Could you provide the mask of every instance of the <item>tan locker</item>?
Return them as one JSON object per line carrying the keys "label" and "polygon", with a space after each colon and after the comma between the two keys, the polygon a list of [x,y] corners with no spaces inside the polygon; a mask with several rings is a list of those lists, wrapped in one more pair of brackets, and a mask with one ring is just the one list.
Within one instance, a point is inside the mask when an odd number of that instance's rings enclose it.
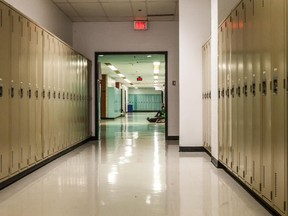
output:
{"label": "tan locker", "polygon": [[287,186],[285,183],[285,154],[287,154],[285,146],[286,145],[285,140],[285,98],[285,84],[284,80],[286,79],[285,74],[286,67],[285,62],[286,61],[285,52],[286,41],[285,34],[286,23],[284,18],[285,16],[285,8],[286,0],[271,0],[271,41],[273,41],[273,46],[271,46],[272,80],[272,110],[271,121],[272,129],[273,159],[273,198],[275,207],[284,212],[286,207],[285,198],[285,193]]}
{"label": "tan locker", "polygon": [[[68,145],[70,146],[72,143],[72,126],[73,128],[72,121],[72,114],[71,116],[72,108],[72,101],[73,97],[72,88],[72,81],[71,77],[73,76],[72,65],[73,65],[72,58],[72,52],[69,48],[67,51],[67,59],[68,63],[67,67],[68,67],[67,71],[65,71],[65,76],[67,80],[66,83],[66,88],[65,86],[66,91],[68,94],[68,98],[65,99],[67,99],[65,102],[66,105],[64,106],[67,106],[67,116],[66,116],[68,123],[67,129],[67,133]],[[63,95],[65,95],[64,93]]]}
{"label": "tan locker", "polygon": [[58,84],[57,89],[58,87],[56,99],[57,100],[58,114],[57,125],[58,123],[58,145],[60,150],[64,149],[65,148],[64,135],[64,125],[65,121],[63,117],[63,110],[64,112],[63,102],[61,98],[61,90],[63,86],[63,79],[62,75],[64,68],[65,63],[64,60],[64,45],[61,43],[59,43],[59,63],[58,80]]}
{"label": "tan locker", "polygon": [[229,168],[232,168],[232,140],[231,142],[232,134],[232,128],[231,115],[232,101],[230,93],[231,89],[231,81],[232,83],[231,76],[231,42],[232,24],[231,20],[232,21],[230,17],[228,17],[227,22],[227,33],[226,42],[227,46],[226,65],[226,114],[226,119],[227,123],[226,128],[226,148],[227,154],[226,158],[226,163]]}
{"label": "tan locker", "polygon": [[29,98],[27,94],[28,88],[29,90],[29,85],[28,78],[30,74],[29,71],[29,58],[30,60],[29,51],[29,21],[25,18],[21,16],[21,30],[20,35],[21,33],[20,47],[19,70],[19,78],[20,84],[19,88],[20,104],[19,103],[20,108],[19,117],[20,115],[19,132],[20,150],[19,154],[20,160],[20,169],[27,167],[28,163],[29,153]]}
{"label": "tan locker", "polygon": [[36,55],[37,35],[36,28],[35,24],[29,22],[28,33],[28,41],[29,39],[28,46],[28,53],[29,57],[28,68],[29,72],[28,81],[28,85],[27,94],[29,106],[29,111],[28,109],[29,115],[29,136],[28,157],[28,161],[29,165],[35,163],[36,161],[36,99],[34,96],[36,79],[37,67]]}
{"label": "tan locker", "polygon": [[88,112],[89,114],[88,106],[88,62],[86,58],[85,60],[85,65],[84,82],[84,97],[85,101],[84,99],[85,105],[85,138],[88,138],[89,134],[89,118]]}
{"label": "tan locker", "polygon": [[62,102],[63,112],[63,116],[65,124],[63,124],[64,132],[63,137],[64,135],[64,138],[65,148],[69,146],[69,129],[70,125],[69,118],[69,101],[70,95],[65,101],[65,97],[62,96],[64,95],[67,91],[69,96],[68,81],[67,82],[69,75],[67,74],[70,68],[69,67],[70,62],[69,59],[69,48],[64,45],[64,59],[65,63],[64,68],[61,74],[62,80],[63,85],[62,86],[61,98]]}
{"label": "tan locker", "polygon": [[207,78],[208,76],[207,85],[208,102],[207,107],[208,122],[208,126],[207,131],[208,129],[207,145],[207,149],[210,153],[211,151],[211,43],[209,39],[208,43],[207,52]]}
{"label": "tan locker", "polygon": [[20,111],[19,106],[19,99],[18,91],[20,87],[19,80],[19,64],[20,50],[21,28],[20,15],[11,9],[11,22],[12,26],[11,33],[11,64],[10,87],[10,99],[11,97],[10,104],[11,109],[10,118],[10,127],[14,129],[10,131],[10,147],[11,151],[10,156],[11,160],[10,161],[10,173],[13,174],[19,170],[19,151],[20,147],[19,140],[19,133],[20,135],[19,127],[20,119],[19,121],[20,114],[19,116]]}
{"label": "tan locker", "polygon": [[35,120],[36,130],[35,129],[36,137],[36,160],[38,161],[42,159],[43,157],[42,152],[43,154],[42,139],[42,104],[43,98],[42,100],[41,94],[43,91],[43,30],[40,28],[36,26],[36,54],[35,58],[36,62],[36,75],[34,95],[36,101],[35,102],[35,110],[36,116]]}
{"label": "tan locker", "polygon": [[50,111],[49,107],[48,90],[49,83],[50,69],[49,68],[51,63],[50,56],[50,36],[47,32],[43,31],[43,81],[42,100],[42,104],[43,102],[42,109],[42,137],[43,153],[43,157],[47,157],[49,154],[50,144],[49,121]]}
{"label": "tan locker", "polygon": [[221,25],[219,28],[218,38],[219,40],[218,44],[219,50],[218,49],[219,54],[218,61],[218,103],[218,152],[219,150],[218,155],[220,161],[223,162],[223,108],[222,99],[223,101],[222,94],[222,81],[223,61],[223,41],[222,37],[223,33],[223,28]]}
{"label": "tan locker", "polygon": [[238,12],[234,11],[231,14],[232,29],[231,38],[231,86],[230,90],[231,104],[231,128],[232,126],[231,132],[232,154],[231,166],[233,171],[233,172],[237,173],[238,158],[237,137],[238,139],[237,128],[237,111],[238,107],[237,106],[237,102],[238,98],[236,93],[237,89],[238,82],[237,81],[237,65],[238,45],[237,41],[238,37]]}
{"label": "tan locker", "polygon": [[9,96],[10,78],[10,71],[11,67],[10,63],[11,59],[10,60],[11,46],[10,48],[11,34],[10,10],[4,5],[0,1],[0,11],[1,15],[0,20],[0,63],[1,67],[0,74],[0,123],[1,121],[0,128],[0,138],[1,136],[0,143],[0,180],[7,177],[9,174],[9,161],[10,141],[9,134],[12,129],[10,126],[10,121],[9,117],[10,113],[10,100]]}
{"label": "tan locker", "polygon": [[227,166],[228,160],[228,149],[227,136],[228,138],[227,129],[227,123],[228,125],[227,116],[228,98],[226,93],[227,93],[228,86],[227,85],[228,65],[228,44],[227,40],[228,32],[228,21],[226,20],[224,21],[223,32],[223,61],[222,78],[223,88],[222,90],[224,95],[223,96],[223,117],[222,115],[223,123],[223,132],[222,130],[223,136],[223,161],[226,166]]}
{"label": "tan locker", "polygon": [[253,20],[253,2],[249,0],[245,1],[245,11],[246,17],[245,15],[244,30],[245,28],[244,37],[244,91],[243,89],[244,97],[244,142],[245,162],[244,160],[245,167],[245,171],[243,174],[244,179],[249,185],[252,184],[252,154],[251,156],[252,148],[252,95],[251,91],[252,81],[252,72],[253,74],[252,61],[253,57],[252,48],[253,43],[252,42],[253,34],[252,30]]}
{"label": "tan locker", "polygon": [[261,30],[260,28],[261,24],[261,20],[260,12],[262,8],[262,1],[254,1],[254,7],[252,31],[253,38],[251,38],[252,42],[252,49],[253,57],[252,62],[253,66],[251,91],[252,97],[252,108],[253,108],[252,112],[253,120],[252,118],[253,123],[252,150],[252,185],[253,189],[260,193],[261,191],[261,154],[262,132],[262,99],[260,86],[261,82],[261,43],[259,39],[261,36]]}
{"label": "tan locker", "polygon": [[202,130],[203,130],[202,137],[203,145],[205,148],[205,131],[206,133],[205,128],[205,104],[204,100],[205,96],[204,94],[205,90],[205,43],[202,48],[202,117],[203,121]]}
{"label": "tan locker", "polygon": [[237,66],[237,77],[238,81],[237,86],[237,98],[238,96],[237,105],[238,108],[237,113],[237,137],[238,161],[238,165],[237,169],[238,171],[238,175],[242,178],[243,178],[243,174],[245,170],[245,166],[244,141],[244,95],[243,91],[244,87],[244,72],[243,68],[244,58],[243,54],[244,50],[243,40],[244,32],[244,23],[245,5],[246,4],[242,3],[237,7],[238,19],[238,26],[237,41],[238,45]]}

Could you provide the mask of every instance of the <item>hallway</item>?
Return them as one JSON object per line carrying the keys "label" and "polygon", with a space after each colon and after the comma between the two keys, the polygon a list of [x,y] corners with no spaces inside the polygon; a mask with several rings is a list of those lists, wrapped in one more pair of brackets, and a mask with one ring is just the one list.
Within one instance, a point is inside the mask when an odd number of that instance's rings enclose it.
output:
{"label": "hallway", "polygon": [[101,133],[102,141],[92,141],[67,154],[8,187],[0,191],[0,216],[7,216],[137,216],[238,216],[266,216],[271,215],[230,177],[223,170],[215,168],[210,161],[209,156],[204,153],[178,153],[177,141],[165,141],[164,124],[149,123],[145,118],[153,116],[153,113],[136,113],[127,115],[118,119],[102,121]]}

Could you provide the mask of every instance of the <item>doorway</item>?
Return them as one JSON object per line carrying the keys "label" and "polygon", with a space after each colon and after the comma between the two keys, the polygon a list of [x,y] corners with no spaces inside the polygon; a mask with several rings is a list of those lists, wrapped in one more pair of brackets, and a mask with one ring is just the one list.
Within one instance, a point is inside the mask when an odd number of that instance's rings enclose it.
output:
{"label": "doorway", "polygon": [[[168,100],[167,102],[168,94],[167,88],[168,72],[168,52],[165,51],[161,52],[95,52],[95,60],[97,67],[95,67],[95,133],[95,137],[97,140],[101,139],[100,132],[101,119],[111,119],[118,118],[121,114],[130,113],[156,112],[161,110],[163,104],[165,107],[165,137],[167,140],[168,124]],[[136,95],[136,92],[149,92],[150,95]],[[114,107],[110,108],[108,104],[111,103],[114,99]],[[113,95],[118,95],[120,99],[119,100],[119,104]],[[154,95],[153,91],[158,92]]]}

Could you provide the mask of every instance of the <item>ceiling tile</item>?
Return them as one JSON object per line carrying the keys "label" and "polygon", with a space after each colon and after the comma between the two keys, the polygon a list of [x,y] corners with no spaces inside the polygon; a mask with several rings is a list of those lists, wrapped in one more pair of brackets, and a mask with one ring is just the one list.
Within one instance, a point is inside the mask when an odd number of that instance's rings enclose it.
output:
{"label": "ceiling tile", "polygon": [[72,22],[83,22],[84,21],[82,17],[69,17]]}
{"label": "ceiling tile", "polygon": [[108,18],[106,17],[83,17],[83,19],[87,22],[109,22]]}
{"label": "ceiling tile", "polygon": [[94,3],[92,2],[96,3],[94,2],[99,2],[99,0],[67,0],[68,2],[73,3]]}
{"label": "ceiling tile", "polygon": [[72,6],[68,3],[57,3],[57,5],[67,16],[71,17],[75,17],[79,16]]}
{"label": "ceiling tile", "polygon": [[52,1],[57,3],[60,2],[64,3],[68,1],[66,0],[52,0]]}
{"label": "ceiling tile", "polygon": [[175,12],[176,7],[176,3],[174,2],[149,2],[147,3],[148,11],[148,15],[153,15],[170,14],[174,14]]}
{"label": "ceiling tile", "polygon": [[114,17],[129,16],[133,16],[132,8],[130,3],[126,2],[121,2],[123,3],[102,3],[102,5],[108,17],[109,16]]}
{"label": "ceiling tile", "polygon": [[178,2],[178,0],[147,0],[147,2]]}
{"label": "ceiling tile", "polygon": [[112,22],[129,22],[134,21],[134,17],[125,17],[123,16],[119,17],[115,17],[111,16],[113,17],[109,17],[109,20]]}
{"label": "ceiling tile", "polygon": [[82,16],[86,16],[84,17],[93,16],[91,17],[100,16],[105,16],[105,14],[102,8],[100,3],[71,3],[71,4],[81,17]]}
{"label": "ceiling tile", "polygon": [[173,21],[175,19],[174,16],[156,16],[154,17],[148,17],[148,20],[151,21]]}
{"label": "ceiling tile", "polygon": [[[128,0],[99,0],[99,2],[108,3],[113,3],[126,2],[131,2]],[[142,1],[143,1],[144,0],[142,0]]]}
{"label": "ceiling tile", "polygon": [[146,3],[144,2],[133,2],[132,5],[133,12],[134,16],[140,17],[147,16]]}

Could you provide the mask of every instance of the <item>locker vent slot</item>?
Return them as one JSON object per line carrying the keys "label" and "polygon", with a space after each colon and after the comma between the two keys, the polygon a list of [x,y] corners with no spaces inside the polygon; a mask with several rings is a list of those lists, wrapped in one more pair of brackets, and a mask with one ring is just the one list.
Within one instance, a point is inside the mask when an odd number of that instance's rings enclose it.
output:
{"label": "locker vent slot", "polygon": [[274,187],[275,185],[274,191],[275,189],[275,195],[273,196],[277,197],[278,195],[278,190],[277,192],[278,186],[278,184],[277,179],[278,181],[277,173],[275,173],[275,178],[274,182],[275,180]]}

